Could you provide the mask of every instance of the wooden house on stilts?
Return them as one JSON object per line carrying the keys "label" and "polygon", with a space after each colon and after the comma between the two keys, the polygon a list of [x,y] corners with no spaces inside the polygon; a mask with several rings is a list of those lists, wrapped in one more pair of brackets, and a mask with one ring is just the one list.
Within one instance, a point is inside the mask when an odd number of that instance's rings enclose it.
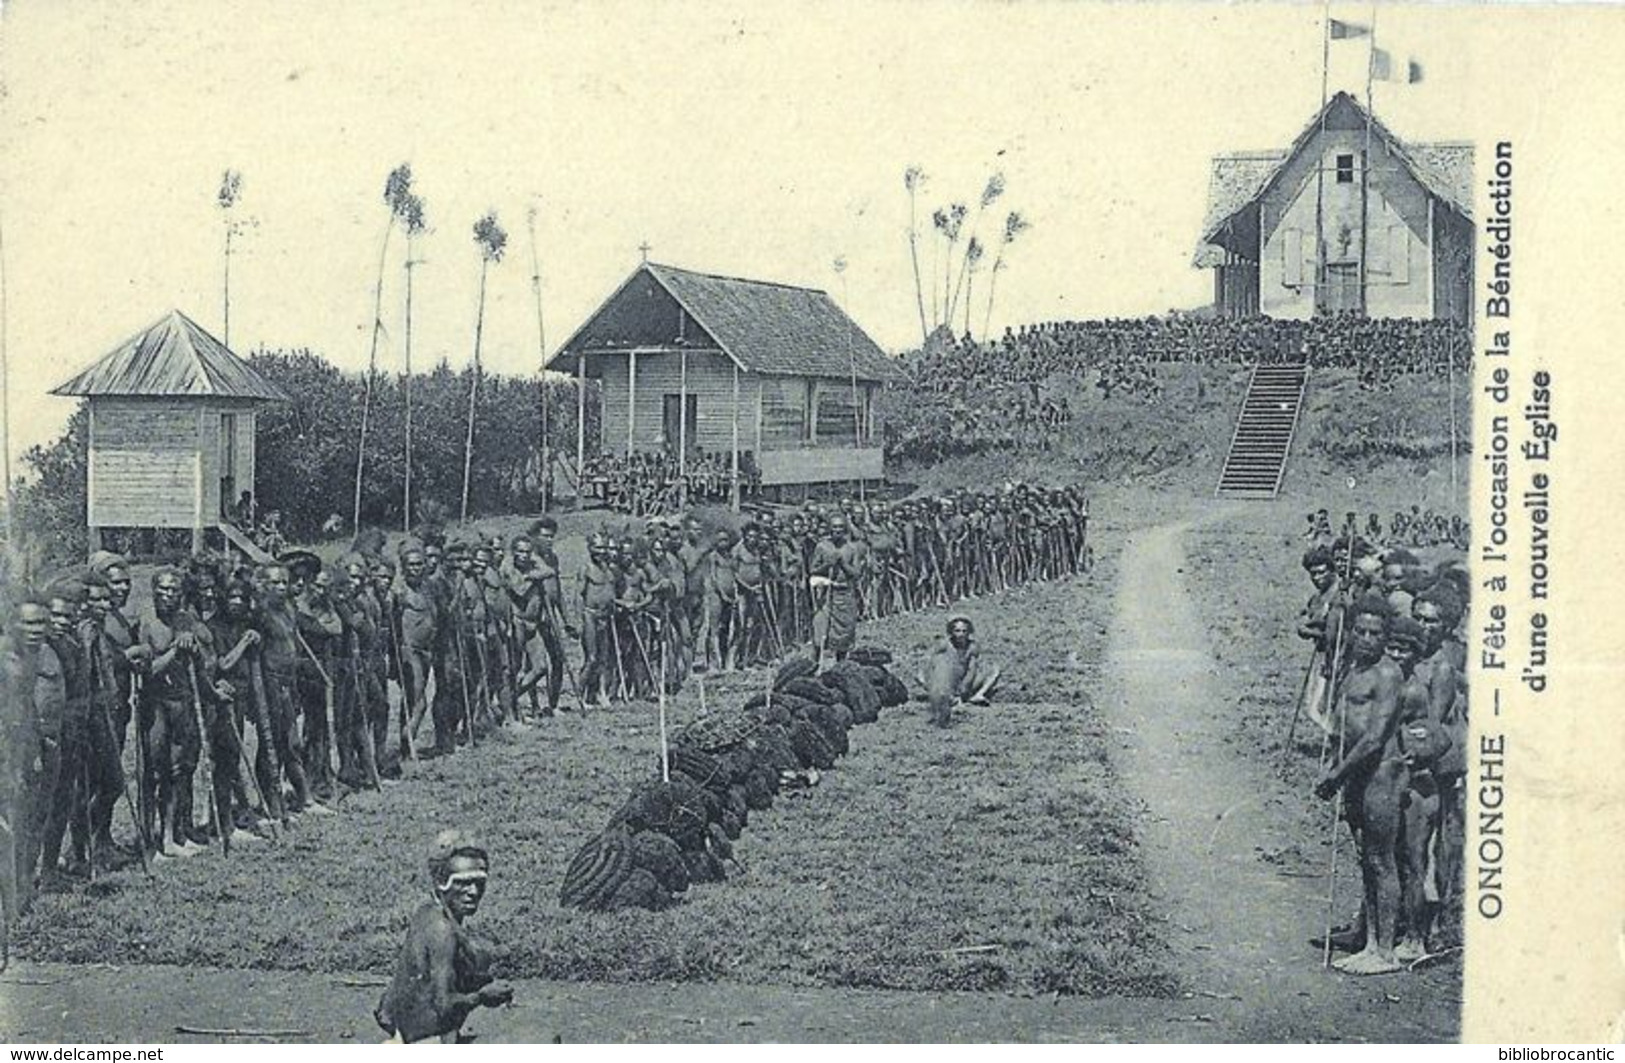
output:
{"label": "wooden house on stilts", "polygon": [[[729,455],[737,506],[741,468],[752,468],[769,494],[796,493],[818,483],[878,482],[885,478],[877,400],[883,384],[900,376],[898,367],[825,291],[695,272],[644,262],[558,350],[548,367],[578,376],[580,401],[585,404],[587,377],[601,381],[603,451],[613,453],[666,450],[682,464],[701,452]],[[587,461],[584,428],[577,436],[577,469]]]}
{"label": "wooden house on stilts", "polygon": [[87,518],[92,549],[101,548],[104,529],[189,529],[195,550],[202,545],[206,529],[219,529],[237,548],[253,553],[252,545],[227,519],[242,492],[254,491],[256,409],[268,403],[290,401],[287,396],[185,315],[175,310],[51,392],[56,395],[85,397],[89,403]]}

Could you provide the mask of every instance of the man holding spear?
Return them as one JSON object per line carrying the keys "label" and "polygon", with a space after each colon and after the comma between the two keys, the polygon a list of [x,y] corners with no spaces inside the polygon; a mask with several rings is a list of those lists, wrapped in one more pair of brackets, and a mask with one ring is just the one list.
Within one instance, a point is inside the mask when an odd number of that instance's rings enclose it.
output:
{"label": "man holding spear", "polygon": [[[424,545],[409,539],[400,549],[401,583],[394,593],[390,612],[398,639],[398,663],[403,701],[408,710],[401,742],[411,756],[416,749],[414,736],[424,717],[431,710],[427,691],[430,672],[440,645],[441,610],[439,601],[426,576],[427,559]],[[452,723],[441,711],[442,698],[436,696],[433,707],[435,740],[433,755],[449,754],[455,747]]]}
{"label": "man holding spear", "polygon": [[[1315,787],[1316,796],[1328,800],[1342,792],[1342,811],[1356,844],[1364,889],[1362,909],[1363,948],[1332,965],[1342,972],[1359,975],[1388,973],[1403,968],[1395,955],[1401,899],[1399,873],[1402,798],[1409,783],[1409,773],[1397,736],[1403,678],[1399,666],[1385,655],[1390,612],[1385,601],[1368,594],[1349,608],[1349,670],[1337,685],[1334,715],[1338,733],[1338,752]],[[1333,878],[1335,884],[1335,824]]]}
{"label": "man holding spear", "polygon": [[200,709],[194,689],[194,674],[212,675],[214,663],[210,642],[198,621],[182,608],[183,582],[180,571],[164,566],[152,576],[152,610],[141,618],[140,635],[151,661],[141,690],[140,725],[146,739],[147,765],[158,795],[160,854],[167,857],[188,857],[209,839],[193,822],[193,779],[201,751]]}
{"label": "man holding spear", "polygon": [[[296,813],[305,810],[324,811],[312,798],[304,765],[304,746],[298,723],[297,681],[301,650],[298,635],[298,622],[290,601],[290,575],[285,565],[273,564],[262,570],[260,592],[261,611],[259,628],[262,640],[258,661],[251,660],[251,668],[257,665],[262,703],[273,738],[275,756],[294,791],[293,802],[288,811]],[[281,776],[275,776],[267,783],[262,779],[263,789],[281,791]]]}

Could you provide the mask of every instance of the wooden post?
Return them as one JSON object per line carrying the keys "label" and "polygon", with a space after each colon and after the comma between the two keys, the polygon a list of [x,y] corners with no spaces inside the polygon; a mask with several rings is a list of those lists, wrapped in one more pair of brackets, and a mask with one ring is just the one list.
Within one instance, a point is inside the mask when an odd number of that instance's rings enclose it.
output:
{"label": "wooden post", "polygon": [[578,415],[576,458],[577,488],[578,496],[582,488],[581,479],[584,473],[585,457],[585,426],[587,371],[587,356],[584,351],[578,354],[578,367],[577,382],[578,388],[577,417]]}
{"label": "wooden post", "polygon": [[760,467],[763,444],[764,402],[765,379],[759,378],[756,400],[755,435],[755,452],[757,456],[758,467]]}
{"label": "wooden post", "polygon": [[194,508],[192,528],[192,552],[196,554],[201,553],[204,545],[203,526],[203,516],[204,510],[203,499],[205,488],[203,456],[203,449],[207,444],[205,429],[205,412],[200,405],[197,416],[197,433],[194,454]]}
{"label": "wooden post", "polygon": [[1430,320],[1437,319],[1437,307],[1435,295],[1435,261],[1436,239],[1434,229],[1435,222],[1434,213],[1434,197],[1430,192],[1427,196],[1427,269],[1426,273],[1427,299]]}
{"label": "wooden post", "polygon": [[[96,477],[96,459],[97,455],[95,401],[88,401],[87,479],[86,490],[86,517],[89,534],[90,550],[95,551],[102,548],[100,527],[97,522],[96,503],[97,492]],[[8,524],[8,544],[13,551],[20,548],[15,535],[15,526],[10,522],[12,517],[9,469],[4,485]],[[6,403],[6,390],[0,386],[0,403]],[[0,372],[0,384],[4,384],[4,375]],[[9,443],[4,438],[0,438],[0,444]]]}
{"label": "wooden post", "polygon": [[687,347],[680,349],[679,432],[678,472],[680,484],[680,505],[686,509],[688,502],[686,471],[687,428],[686,419],[687,397],[686,383],[687,371]]}
{"label": "wooden post", "polygon": [[635,432],[637,356],[636,349],[628,350],[628,410],[627,443],[626,455],[629,459],[635,450]]}
{"label": "wooden post", "polygon": [[733,510],[737,512],[741,505],[741,493],[739,479],[739,415],[740,393],[740,376],[738,364],[733,365],[732,388],[731,472],[731,502]]}

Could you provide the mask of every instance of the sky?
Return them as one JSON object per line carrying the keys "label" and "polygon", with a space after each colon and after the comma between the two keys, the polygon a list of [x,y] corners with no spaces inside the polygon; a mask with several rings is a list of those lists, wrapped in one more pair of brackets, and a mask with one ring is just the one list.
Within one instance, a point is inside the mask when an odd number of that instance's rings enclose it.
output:
{"label": "sky", "polygon": [[[409,161],[429,213],[415,289],[414,360],[466,364],[472,352],[479,261],[470,226],[492,208],[509,231],[508,256],[490,271],[484,356],[490,370],[529,374],[540,360],[526,215],[534,209],[548,347],[556,348],[636,265],[646,241],[653,261],[829,289],[887,350],[919,341],[902,172],[917,163],[929,176],[919,202],[922,264],[940,270],[928,224],[932,206],[974,199],[995,170],[1008,184],[980,231],[995,238],[1006,210],[1019,209],[1034,225],[1010,250],[991,324],[1150,313],[1207,303],[1212,281],[1190,263],[1205,205],[1210,156],[1227,150],[1284,146],[1312,117],[1321,99],[1320,5],[989,3],[592,3],[121,4],[10,0],[0,17],[0,224],[3,228],[13,453],[56,436],[73,403],[45,392],[174,307],[220,335],[223,216],[214,199],[223,169],[241,172],[243,233],[232,261],[231,347],[309,347],[350,370],[365,366],[389,170]],[[1461,10],[1382,8],[1377,34],[1386,50],[1426,62],[1421,86],[1378,86],[1377,113],[1407,139],[1463,139],[1482,134],[1497,97],[1559,78],[1523,34],[1524,51],[1507,54],[1504,22]],[[403,243],[389,248],[380,366],[399,369]],[[1364,42],[1334,44],[1331,88],[1363,88]],[[1336,6],[1334,16],[1369,22],[1371,8]],[[831,263],[847,259],[845,295]],[[985,286],[972,321],[981,330]]]}

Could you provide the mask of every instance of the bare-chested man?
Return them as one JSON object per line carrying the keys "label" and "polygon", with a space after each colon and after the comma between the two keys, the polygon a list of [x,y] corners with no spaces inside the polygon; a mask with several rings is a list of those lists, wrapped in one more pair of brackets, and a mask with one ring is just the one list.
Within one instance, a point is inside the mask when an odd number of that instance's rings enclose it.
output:
{"label": "bare-chested man", "polygon": [[997,686],[1001,673],[997,666],[983,668],[974,637],[974,625],[967,616],[953,616],[946,626],[947,644],[934,657],[927,685],[928,701],[932,722],[940,728],[950,726],[952,706],[959,703],[985,705]]}
{"label": "bare-chested man", "polygon": [[723,528],[714,536],[714,547],[706,567],[706,581],[704,589],[704,628],[707,640],[705,658],[716,661],[716,667],[724,671],[731,670],[737,660],[740,633],[737,629],[737,560],[733,553],[734,540],[730,532]]}
{"label": "bare-chested man", "polygon": [[414,1043],[437,1037],[444,1043],[458,1043],[462,1025],[477,1007],[500,1007],[512,1001],[513,990],[506,982],[494,981],[490,971],[491,949],[470,934],[463,923],[476,913],[486,892],[489,864],[487,852],[457,830],[441,831],[430,848],[428,866],[433,896],[412,915],[406,938],[397,957],[394,977],[373,1014],[378,1023],[397,1042]]}
{"label": "bare-chested man", "polygon": [[146,767],[158,800],[160,854],[169,857],[191,856],[209,842],[208,835],[193,820],[193,780],[201,749],[198,701],[210,691],[214,664],[212,640],[205,627],[182,607],[183,585],[181,573],[171,568],[161,568],[152,576],[152,608],[141,619],[140,636],[150,652],[150,663],[142,692],[140,723],[148,751]]}
{"label": "bare-chested man", "polygon": [[1332,658],[1339,652],[1338,635],[1341,613],[1338,581],[1332,552],[1327,546],[1317,544],[1306,551],[1301,563],[1315,589],[1300,614],[1297,632],[1300,638],[1310,641],[1314,647],[1310,664],[1302,690],[1299,711],[1326,732],[1332,730],[1326,704],[1327,689],[1336,666]]}
{"label": "bare-chested man", "polygon": [[1440,720],[1449,700],[1440,706],[1429,685],[1436,680],[1452,685],[1445,698],[1453,694],[1453,680],[1449,675],[1438,676],[1417,666],[1427,638],[1420,624],[1408,617],[1399,617],[1390,622],[1385,654],[1399,666],[1402,677],[1399,699],[1400,724],[1397,733],[1399,751],[1408,769],[1407,787],[1402,797],[1401,927],[1395,954],[1399,961],[1409,964],[1426,954],[1426,933],[1431,922],[1426,889],[1429,864],[1429,850],[1439,810],[1439,788],[1432,769],[1452,743]]}
{"label": "bare-chested man", "polygon": [[602,533],[596,533],[588,539],[588,561],[581,573],[578,591],[582,618],[581,631],[583,658],[581,678],[583,699],[591,707],[608,707],[604,689],[616,680],[610,673],[615,665],[611,627],[617,592],[618,577],[611,562],[612,550],[609,540]]}
{"label": "bare-chested man", "polygon": [[827,536],[818,541],[809,564],[809,574],[823,589],[823,600],[814,617],[814,636],[816,651],[820,659],[827,648],[837,660],[843,660],[856,641],[857,621],[856,583],[859,563],[856,550],[848,540],[848,525],[845,517],[837,511],[829,520]]}
{"label": "bare-chested man", "polygon": [[1438,903],[1435,925],[1436,945],[1449,944],[1459,932],[1462,860],[1465,823],[1465,782],[1468,729],[1465,675],[1465,646],[1453,637],[1464,608],[1449,582],[1443,580],[1419,594],[1412,604],[1412,614],[1424,632],[1425,639],[1417,671],[1426,677],[1432,704],[1452,744],[1432,767],[1439,789],[1439,812],[1434,841],[1435,887]]}
{"label": "bare-chested man", "polygon": [[1364,887],[1362,913],[1364,948],[1335,962],[1334,966],[1345,973],[1366,975],[1398,971],[1402,966],[1394,954],[1401,898],[1398,868],[1402,802],[1409,773],[1397,744],[1402,678],[1398,665],[1384,655],[1389,615],[1386,603],[1376,596],[1365,596],[1349,609],[1350,664],[1338,687],[1333,719],[1339,735],[1338,754],[1315,787],[1316,796],[1327,800],[1341,792],[1344,812],[1357,846]]}

